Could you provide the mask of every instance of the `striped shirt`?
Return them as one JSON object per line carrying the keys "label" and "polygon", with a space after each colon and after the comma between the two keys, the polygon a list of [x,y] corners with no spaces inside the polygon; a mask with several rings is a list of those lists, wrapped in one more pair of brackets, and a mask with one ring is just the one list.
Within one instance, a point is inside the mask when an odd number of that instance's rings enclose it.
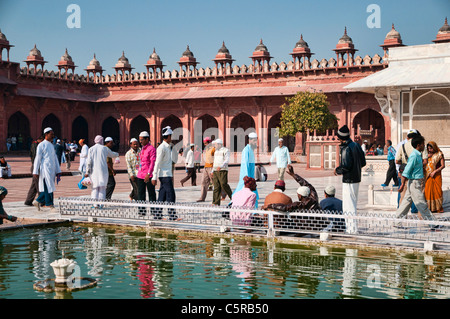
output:
{"label": "striped shirt", "polygon": [[140,165],[140,158],[139,153],[140,155],[140,149],[136,150],[135,152],[131,147],[130,150],[126,153],[125,157],[126,159],[127,169],[129,177],[133,176],[137,176],[138,169]]}

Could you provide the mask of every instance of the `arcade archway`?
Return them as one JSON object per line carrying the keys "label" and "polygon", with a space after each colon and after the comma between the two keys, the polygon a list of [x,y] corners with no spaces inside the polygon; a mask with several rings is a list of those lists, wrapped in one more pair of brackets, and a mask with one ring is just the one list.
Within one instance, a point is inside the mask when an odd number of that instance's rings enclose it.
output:
{"label": "arcade archway", "polygon": [[135,138],[139,140],[139,134],[143,131],[150,133],[150,128],[149,123],[147,119],[141,115],[139,115],[133,119],[130,125],[130,139]]}
{"label": "arcade archway", "polygon": [[183,127],[182,121],[177,117],[174,115],[169,115],[168,117],[164,118],[162,122],[161,123],[161,129],[167,126],[170,126],[174,133],[172,136],[172,142],[175,146],[176,145],[181,142],[185,143],[184,142],[184,138],[182,129]]}
{"label": "arcade archway", "polygon": [[[276,147],[278,146],[278,142],[279,136],[275,135],[276,128],[280,127],[282,113],[280,112],[278,113],[277,113],[271,117],[268,123],[268,150],[269,152],[273,152]],[[295,146],[296,141],[295,136],[285,136],[287,137],[280,136],[282,137],[284,141],[284,145],[287,146],[290,152],[294,152]]]}
{"label": "arcade archway", "polygon": [[30,124],[28,119],[22,112],[18,111],[11,116],[8,121],[8,137],[10,138],[14,136],[17,140],[15,148],[10,150],[27,150],[30,148],[31,144],[30,128]]}
{"label": "arcade archway", "polygon": [[43,119],[42,124],[41,131],[43,132],[44,129],[48,127],[50,127],[52,128],[56,138],[63,139],[61,138],[65,138],[61,136],[61,123],[59,119],[52,113],[48,115]]}
{"label": "arcade archway", "polygon": [[[202,142],[203,138],[208,137],[210,137],[212,141],[218,138],[219,138],[219,134],[218,123],[216,119],[212,116],[208,114],[205,114],[197,119],[194,124],[194,141],[198,141]],[[200,144],[203,146],[203,143]]]}
{"label": "arcade archway", "polygon": [[102,135],[106,140],[106,137],[110,137],[114,140],[114,144],[115,144],[112,150],[117,152],[119,148],[120,144],[120,129],[118,121],[114,118],[113,117],[109,117],[103,121],[102,128]]}
{"label": "arcade archway", "polygon": [[229,149],[233,152],[240,152],[245,146],[248,142],[248,134],[251,132],[256,132],[255,125],[255,121],[249,114],[242,112],[233,118],[230,124],[230,140],[232,144]]}
{"label": "arcade archway", "polygon": [[383,116],[378,112],[371,109],[367,109],[360,112],[354,117],[353,122],[353,127],[355,134],[355,140],[360,143],[367,139],[369,145],[374,144],[379,145],[377,144],[385,145],[385,122]]}
{"label": "arcade archway", "polygon": [[89,136],[89,132],[88,123],[86,119],[82,116],[79,116],[73,121],[72,126],[72,141],[75,140],[77,144],[80,139],[85,139],[85,144],[89,144],[90,141],[88,140]]}

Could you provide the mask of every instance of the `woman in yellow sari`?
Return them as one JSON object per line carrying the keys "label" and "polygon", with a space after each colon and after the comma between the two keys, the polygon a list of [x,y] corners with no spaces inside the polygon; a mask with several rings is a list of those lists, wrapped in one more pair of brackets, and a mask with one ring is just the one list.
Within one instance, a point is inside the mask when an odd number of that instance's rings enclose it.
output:
{"label": "woman in yellow sari", "polygon": [[443,213],[443,201],[442,180],[442,176],[441,172],[445,167],[445,160],[443,154],[435,142],[431,141],[427,144],[428,157],[428,161],[425,167],[425,185],[424,194],[428,204],[430,211],[437,213]]}

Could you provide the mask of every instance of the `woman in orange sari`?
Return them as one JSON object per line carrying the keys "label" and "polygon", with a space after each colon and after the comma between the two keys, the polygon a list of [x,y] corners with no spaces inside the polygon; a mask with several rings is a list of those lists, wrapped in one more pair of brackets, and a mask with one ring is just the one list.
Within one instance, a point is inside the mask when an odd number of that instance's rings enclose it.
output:
{"label": "woman in orange sari", "polygon": [[428,204],[430,211],[437,213],[443,213],[443,201],[442,180],[442,176],[441,172],[445,167],[445,160],[443,154],[435,142],[431,141],[427,144],[428,157],[428,161],[425,167],[425,185],[424,194]]}

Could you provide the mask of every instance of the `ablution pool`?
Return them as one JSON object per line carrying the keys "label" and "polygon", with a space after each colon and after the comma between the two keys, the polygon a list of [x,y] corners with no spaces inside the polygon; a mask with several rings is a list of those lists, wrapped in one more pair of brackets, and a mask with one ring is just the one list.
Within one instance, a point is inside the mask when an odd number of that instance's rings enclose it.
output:
{"label": "ablution pool", "polygon": [[[30,228],[0,232],[0,299],[45,299],[62,298],[85,299],[141,299],[145,298],[166,299],[334,299],[344,298],[387,299],[429,299],[448,298],[450,294],[450,263],[445,257],[403,252],[306,246],[266,241],[227,238],[211,235],[203,236],[114,227],[88,227],[74,225],[42,228]],[[66,257],[77,261],[80,276],[94,278],[99,283],[94,287],[80,291],[60,293],[36,291],[32,286],[37,282],[55,277],[50,263],[60,258],[63,250]]]}

